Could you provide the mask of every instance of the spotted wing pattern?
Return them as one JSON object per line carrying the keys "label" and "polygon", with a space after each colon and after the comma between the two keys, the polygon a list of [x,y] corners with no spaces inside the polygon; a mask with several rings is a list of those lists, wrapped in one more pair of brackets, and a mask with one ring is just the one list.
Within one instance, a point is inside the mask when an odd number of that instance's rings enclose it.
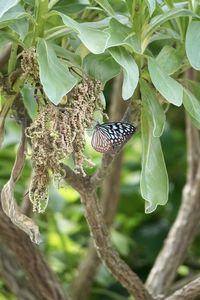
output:
{"label": "spotted wing pattern", "polygon": [[111,152],[117,147],[121,146],[126,143],[133,134],[135,132],[136,128],[132,125],[128,123],[116,122],[109,122],[111,123],[96,124],[95,129],[93,134],[91,143],[93,148],[97,151],[102,153]]}

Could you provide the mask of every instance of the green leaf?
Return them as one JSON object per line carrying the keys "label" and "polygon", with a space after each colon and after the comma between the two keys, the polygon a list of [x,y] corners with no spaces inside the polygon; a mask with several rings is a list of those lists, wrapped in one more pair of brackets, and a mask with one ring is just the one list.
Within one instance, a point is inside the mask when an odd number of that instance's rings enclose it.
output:
{"label": "green leaf", "polygon": [[156,88],[165,99],[169,102],[179,107],[182,103],[183,93],[183,89],[182,85],[181,85],[165,73],[158,64],[155,59],[149,57],[148,60],[148,67],[151,79],[153,83]]}
{"label": "green leaf", "polygon": [[147,4],[149,11],[150,17],[152,15],[156,7],[156,0],[145,0],[145,1]]}
{"label": "green leaf", "polygon": [[100,6],[106,11],[108,15],[113,16],[115,15],[115,12],[112,7],[107,0],[96,0],[94,1],[100,5],[98,6]]}
{"label": "green leaf", "polygon": [[83,67],[86,73],[92,77],[98,79],[104,83],[116,76],[120,71],[120,67],[118,63],[116,63],[112,56],[107,53],[97,55],[89,53],[84,59],[83,63]]}
{"label": "green leaf", "polygon": [[168,11],[152,18],[151,22],[145,27],[144,34],[145,37],[152,34],[159,26],[168,21],[178,17],[189,16],[200,18],[200,17],[190,10],[182,8],[176,8]]}
{"label": "green leaf", "polygon": [[0,28],[6,27],[7,26],[15,22],[15,20],[16,20],[29,16],[24,10],[22,6],[20,5],[16,5],[10,9],[1,17],[0,18]]}
{"label": "green leaf", "polygon": [[55,51],[57,56],[63,58],[64,58],[69,61],[69,62],[75,66],[81,66],[81,57],[77,54],[66,49],[55,44],[52,44],[53,47]]}
{"label": "green leaf", "polygon": [[152,212],[156,209],[158,205],[165,205],[168,199],[168,193],[169,189],[168,176],[161,146],[160,139],[153,136],[153,131],[154,129],[152,116],[150,112],[149,101],[146,100],[149,98],[144,95],[143,94],[144,98],[142,98],[143,105],[141,115],[141,123],[142,145],[142,169],[141,173],[140,186],[142,197],[146,200],[145,207],[145,212],[148,213]]}
{"label": "green leaf", "polygon": [[141,46],[138,38],[132,30],[133,29],[131,29],[125,25],[122,24],[115,19],[113,17],[110,21],[109,26],[109,28],[105,31],[108,32],[110,36],[107,44],[107,48],[116,46],[125,45],[129,46],[132,50],[138,53],[141,53]]}
{"label": "green leaf", "polygon": [[170,46],[166,45],[167,46],[164,46],[156,58],[156,60],[158,64],[164,72],[170,75],[174,73],[181,68],[183,60],[183,57],[181,57],[180,50],[179,51],[176,49]]}
{"label": "green leaf", "polygon": [[95,54],[99,54],[104,52],[106,48],[109,37],[109,34],[101,30],[96,29],[84,24],[80,24],[69,17],[64,15],[60,13],[60,15],[65,25],[66,25],[71,28],[78,33],[78,35],[83,44],[93,53]]}
{"label": "green leaf", "polygon": [[89,1],[83,1],[85,2],[78,0],[59,0],[52,8],[52,9],[60,12],[67,15],[70,14],[78,13],[82,11],[86,6],[90,4]]}
{"label": "green leaf", "polygon": [[199,83],[198,81],[190,80],[186,80],[185,78],[184,82],[185,81],[192,93],[198,100],[199,102],[200,100],[200,88]]}
{"label": "green leaf", "polygon": [[25,84],[21,90],[22,97],[24,105],[28,113],[32,120],[35,119],[35,118],[37,114],[37,105],[36,101],[34,97],[34,87],[27,83],[28,84]]}
{"label": "green leaf", "polygon": [[128,100],[133,94],[138,83],[139,77],[139,72],[138,67],[135,61],[131,55],[127,51],[127,50],[122,47],[118,47],[116,48],[109,48],[108,50],[117,63],[123,68],[123,72],[124,76],[122,90],[122,96],[124,100]]}
{"label": "green leaf", "polygon": [[172,41],[173,39],[176,40],[180,41],[181,39],[180,34],[174,30],[170,29],[172,28],[167,28],[165,27],[164,29],[159,31],[160,32],[157,32],[153,35],[151,37],[148,42],[148,44],[149,44],[155,41],[160,40],[164,40],[168,39]]}
{"label": "green leaf", "polygon": [[57,57],[53,48],[52,44],[49,43],[42,39],[38,42],[37,49],[39,67],[40,79],[43,86],[45,92],[48,97],[53,103],[57,105],[65,94],[66,94],[77,84],[77,79],[71,75],[66,65],[61,63],[61,62]]}
{"label": "green leaf", "polygon": [[192,67],[197,70],[200,70],[200,50],[199,52],[200,46],[200,21],[192,21],[189,26],[187,31],[186,38],[186,53],[189,61]]}
{"label": "green leaf", "polygon": [[166,118],[162,107],[153,89],[146,81],[142,80],[140,82],[141,91],[142,99],[147,103],[144,105],[148,106],[149,112],[151,115],[152,120],[153,124],[153,136],[155,137],[159,137],[162,135],[164,128]]}
{"label": "green leaf", "polygon": [[19,1],[20,0],[1,0],[0,3],[0,18],[2,17],[5,12],[6,12],[11,8],[16,5]]}
{"label": "green leaf", "polygon": [[200,101],[188,90],[184,88],[183,104],[185,108],[190,116],[195,126],[199,129],[200,129]]}
{"label": "green leaf", "polygon": [[12,23],[9,27],[17,33],[19,34],[21,40],[23,41],[26,36],[28,32],[29,24],[27,19],[23,18],[23,19],[16,20],[13,25]]}

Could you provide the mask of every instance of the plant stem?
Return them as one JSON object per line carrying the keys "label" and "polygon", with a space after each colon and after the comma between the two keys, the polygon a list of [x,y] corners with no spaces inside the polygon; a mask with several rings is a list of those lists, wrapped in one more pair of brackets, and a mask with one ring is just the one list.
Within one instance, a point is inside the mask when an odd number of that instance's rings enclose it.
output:
{"label": "plant stem", "polygon": [[34,35],[34,39],[33,43],[35,44],[37,40],[38,37],[41,37],[41,39],[44,35],[45,17],[46,18],[48,11],[48,0],[36,0],[36,23]]}
{"label": "plant stem", "polygon": [[8,74],[12,73],[15,70],[17,58],[17,54],[18,44],[14,42],[13,43],[11,48],[10,59],[9,57],[8,68]]}

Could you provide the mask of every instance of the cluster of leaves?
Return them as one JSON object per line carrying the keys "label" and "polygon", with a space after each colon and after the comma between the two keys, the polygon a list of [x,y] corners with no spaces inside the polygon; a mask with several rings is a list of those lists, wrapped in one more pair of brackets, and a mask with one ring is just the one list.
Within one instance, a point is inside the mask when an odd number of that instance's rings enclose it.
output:
{"label": "cluster of leaves", "polygon": [[[165,204],[168,198],[168,178],[160,142],[160,138],[165,120],[163,102],[177,106],[183,105],[191,117],[195,125],[200,129],[200,110],[199,101],[196,97],[187,87],[187,82],[182,76],[186,70],[192,66],[196,70],[200,70],[200,63],[198,54],[200,41],[199,36],[199,4],[188,1],[165,1],[161,2],[149,0],[106,1],[78,1],[66,3],[62,1],[14,1],[1,1],[0,26],[2,39],[1,46],[12,41],[12,50],[9,65],[11,71],[17,56],[17,49],[35,47],[36,49],[40,80],[43,90],[50,101],[57,105],[61,100],[77,83],[79,79],[74,72],[70,71],[72,66],[82,68],[88,75],[105,83],[122,71],[124,75],[122,91],[122,96],[125,101],[134,95],[140,99],[140,90],[143,105],[141,119],[142,145],[143,151],[142,158],[141,191],[143,197],[146,201],[146,211],[151,212],[160,204]],[[29,97],[29,103],[25,100],[29,112],[34,100]],[[33,95],[32,89],[28,87],[28,96]],[[158,190],[157,185],[158,178],[161,183]]]}

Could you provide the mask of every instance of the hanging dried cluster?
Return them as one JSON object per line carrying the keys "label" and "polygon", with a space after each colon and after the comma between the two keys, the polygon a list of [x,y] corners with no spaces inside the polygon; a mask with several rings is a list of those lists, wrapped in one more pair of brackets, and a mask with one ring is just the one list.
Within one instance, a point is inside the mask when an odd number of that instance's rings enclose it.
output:
{"label": "hanging dried cluster", "polygon": [[37,82],[39,81],[39,68],[37,60],[37,56],[36,49],[33,47],[29,48],[22,51],[21,56],[22,56],[21,63],[21,67],[24,74],[24,76],[28,76],[27,81],[28,79],[36,83]]}
{"label": "hanging dried cluster", "polygon": [[92,126],[93,120],[93,115],[96,110],[102,111],[103,108],[99,99],[99,95],[102,90],[102,86],[100,82],[96,80],[82,80],[72,91],[69,95],[67,103],[64,107],[57,107],[51,104],[46,105],[31,125],[26,131],[26,135],[30,138],[32,147],[33,175],[29,193],[30,193],[30,198],[33,204],[33,209],[43,213],[47,205],[48,201],[48,186],[50,174],[54,176],[62,173],[60,166],[60,161],[66,158],[71,154],[73,155],[76,170],[85,174],[83,168],[83,164],[86,159],[84,155],[85,139],[84,133],[85,129]]}

